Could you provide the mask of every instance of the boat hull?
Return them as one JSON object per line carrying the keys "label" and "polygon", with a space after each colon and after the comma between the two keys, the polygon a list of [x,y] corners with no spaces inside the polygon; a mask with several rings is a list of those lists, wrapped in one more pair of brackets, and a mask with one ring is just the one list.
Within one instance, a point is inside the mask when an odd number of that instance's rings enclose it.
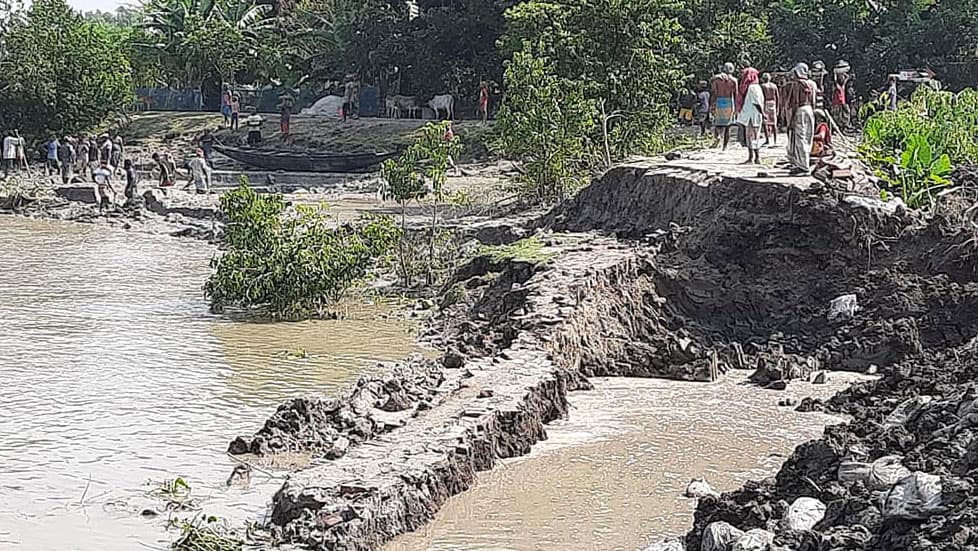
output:
{"label": "boat hull", "polygon": [[301,153],[288,151],[263,150],[240,148],[214,144],[215,151],[242,163],[265,170],[274,171],[313,172],[358,172],[365,171],[396,155],[392,153],[354,153],[350,154],[330,153]]}

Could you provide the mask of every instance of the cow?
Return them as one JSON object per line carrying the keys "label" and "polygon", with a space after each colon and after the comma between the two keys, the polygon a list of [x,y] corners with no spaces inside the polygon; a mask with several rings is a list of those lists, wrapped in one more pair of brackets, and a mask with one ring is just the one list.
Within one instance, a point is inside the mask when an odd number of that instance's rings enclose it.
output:
{"label": "cow", "polygon": [[450,94],[444,94],[442,95],[436,95],[428,102],[428,106],[434,111],[436,118],[440,118],[440,111],[443,110],[446,112],[446,116],[448,120],[454,120],[454,97]]}
{"label": "cow", "polygon": [[411,96],[396,95],[386,98],[385,105],[388,110],[388,116],[394,118],[399,118],[405,110],[409,118],[413,118],[417,115],[421,108],[420,104],[416,98]]}

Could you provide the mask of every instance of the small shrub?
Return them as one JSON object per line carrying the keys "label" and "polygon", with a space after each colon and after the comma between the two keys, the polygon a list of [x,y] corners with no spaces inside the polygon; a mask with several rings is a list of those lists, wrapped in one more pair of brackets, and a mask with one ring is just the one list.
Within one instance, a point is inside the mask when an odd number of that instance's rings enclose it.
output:
{"label": "small shrub", "polygon": [[523,201],[533,204],[545,204],[561,200],[572,194],[586,182],[594,157],[589,152],[588,136],[595,131],[597,113],[595,101],[586,98],[583,83],[560,78],[554,74],[547,59],[525,52],[516,52],[505,70],[507,101],[500,111],[496,124],[499,148],[505,156],[519,162],[523,171],[518,180],[517,193]]}
{"label": "small shrub", "polygon": [[225,232],[225,250],[212,260],[214,271],[205,286],[205,294],[216,312],[230,306],[264,310],[273,317],[295,319],[321,315],[353,285],[362,279],[388,255],[401,232],[388,217],[369,216],[355,223],[338,226],[322,205],[299,205],[288,209],[280,196],[255,193],[243,180],[239,188],[223,195],[220,203],[229,220]]}

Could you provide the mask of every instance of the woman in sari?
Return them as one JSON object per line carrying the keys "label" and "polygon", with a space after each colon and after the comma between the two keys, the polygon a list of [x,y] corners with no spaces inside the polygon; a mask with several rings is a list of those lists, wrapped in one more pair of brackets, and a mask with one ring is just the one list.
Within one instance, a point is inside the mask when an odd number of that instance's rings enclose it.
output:
{"label": "woman in sari", "polygon": [[759,81],[759,74],[756,69],[749,67],[743,70],[738,92],[736,105],[738,114],[736,123],[744,127],[745,145],[748,150],[748,158],[745,164],[760,164],[759,152],[760,148],[760,131],[763,124],[764,102],[764,94]]}

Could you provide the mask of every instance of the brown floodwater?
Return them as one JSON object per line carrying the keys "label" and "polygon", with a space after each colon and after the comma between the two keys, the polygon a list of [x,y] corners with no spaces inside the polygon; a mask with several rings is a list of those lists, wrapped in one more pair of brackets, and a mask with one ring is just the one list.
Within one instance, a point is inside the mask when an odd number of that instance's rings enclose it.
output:
{"label": "brown floodwater", "polygon": [[[379,318],[383,307],[351,307],[351,320],[292,323],[243,323],[210,314],[200,291],[214,248],[203,243],[93,226],[2,216],[0,220],[0,549],[108,551],[148,548],[164,549],[174,532],[164,531],[164,520],[139,517],[140,508],[153,503],[145,497],[148,481],[186,477],[207,512],[239,521],[260,519],[280,481],[256,472],[251,488],[226,487],[224,482],[235,463],[223,453],[234,436],[255,431],[282,400],[294,396],[335,392],[380,361],[402,358],[414,349],[413,324]],[[294,358],[297,349],[305,349],[306,359]]]}
{"label": "brown floodwater", "polygon": [[777,403],[786,396],[830,396],[855,378],[834,373],[828,385],[792,384],[785,393],[745,385],[746,375],[738,371],[713,384],[641,379],[595,379],[595,391],[572,393],[570,418],[553,423],[548,429],[548,440],[536,446],[528,456],[504,461],[501,467],[479,475],[476,487],[449,500],[433,522],[415,533],[404,535],[385,547],[385,551],[446,550],[638,550],[667,536],[682,536],[691,526],[695,501],[681,496],[691,478],[704,477],[719,491],[734,490],[746,481],[773,475],[796,445],[820,435],[825,425],[840,419],[818,413],[798,413]]}

